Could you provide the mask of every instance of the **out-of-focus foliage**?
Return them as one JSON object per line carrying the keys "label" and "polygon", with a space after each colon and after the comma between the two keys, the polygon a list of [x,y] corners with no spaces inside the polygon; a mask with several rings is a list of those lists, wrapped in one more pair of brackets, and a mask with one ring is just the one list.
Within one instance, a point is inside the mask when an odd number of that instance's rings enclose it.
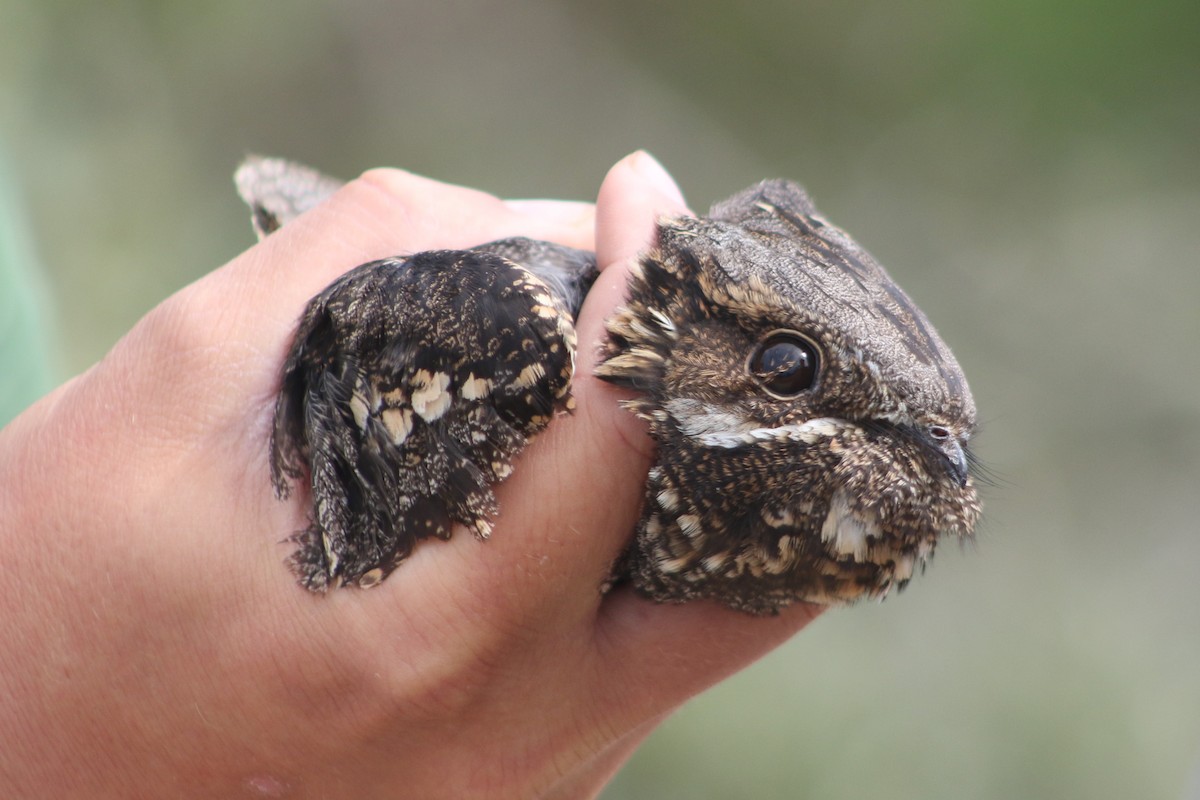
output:
{"label": "out-of-focus foliage", "polygon": [[960,553],[946,546],[925,578],[886,603],[831,613],[772,657],[692,703],[653,737],[604,795],[608,798],[1181,798],[1200,759],[1200,291],[1200,8],[1193,0],[871,0],[668,0],[658,3],[509,0],[165,3],[0,0],[0,119],[25,195],[72,371],[88,365],[157,300],[246,247],[252,238],[228,177],[244,152],[281,153],[344,175],[387,163],[511,196],[591,197],[608,164],[639,146],[657,154],[699,208],[761,177],[781,175],[804,180],[825,212],[867,244],[933,319],[970,376],[985,425],[977,450],[998,480],[986,491],[988,517],[977,542]]}
{"label": "out-of-focus foliage", "polygon": [[44,327],[42,318],[45,302],[39,291],[41,283],[24,219],[17,202],[7,163],[0,152],[0,428],[50,387],[51,374],[49,333]]}

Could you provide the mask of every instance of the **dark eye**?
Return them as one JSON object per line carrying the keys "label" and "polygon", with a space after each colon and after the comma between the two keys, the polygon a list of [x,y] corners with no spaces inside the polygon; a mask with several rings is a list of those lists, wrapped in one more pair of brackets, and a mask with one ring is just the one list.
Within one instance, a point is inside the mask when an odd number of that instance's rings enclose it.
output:
{"label": "dark eye", "polygon": [[934,425],[928,429],[932,438],[937,441],[947,441],[951,436],[950,432],[946,427]]}
{"label": "dark eye", "polygon": [[795,332],[783,331],[773,333],[763,340],[751,357],[748,365],[751,372],[769,392],[782,396],[793,396],[811,388],[815,384],[819,365],[817,349],[812,342]]}

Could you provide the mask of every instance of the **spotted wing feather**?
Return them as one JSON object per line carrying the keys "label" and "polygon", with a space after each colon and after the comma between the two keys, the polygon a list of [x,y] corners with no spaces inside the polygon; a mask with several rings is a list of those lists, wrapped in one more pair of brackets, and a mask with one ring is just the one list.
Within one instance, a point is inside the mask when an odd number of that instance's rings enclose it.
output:
{"label": "spotted wing feather", "polygon": [[406,258],[383,259],[352,269],[308,304],[285,367],[272,438],[272,474],[277,491],[285,496],[292,482],[308,478],[313,500],[312,524],[299,535],[291,563],[303,585],[316,591],[341,583],[371,585],[386,576],[422,538],[447,538],[456,522],[486,538],[497,508],[491,485],[508,476],[513,458],[568,400],[575,344],[570,314],[543,283],[522,266],[495,254],[472,251],[429,251]]}

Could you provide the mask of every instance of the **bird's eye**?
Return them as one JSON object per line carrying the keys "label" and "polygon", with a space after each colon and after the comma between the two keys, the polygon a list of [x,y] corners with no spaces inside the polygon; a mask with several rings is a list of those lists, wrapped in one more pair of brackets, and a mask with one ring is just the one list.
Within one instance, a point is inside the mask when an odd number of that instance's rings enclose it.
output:
{"label": "bird's eye", "polygon": [[819,366],[819,359],[816,346],[801,334],[790,331],[780,331],[771,334],[762,341],[752,355],[748,364],[749,369],[768,391],[776,395],[790,397],[809,389],[815,384]]}
{"label": "bird's eye", "polygon": [[950,432],[946,427],[934,425],[928,429],[932,438],[937,441],[947,441],[951,436]]}

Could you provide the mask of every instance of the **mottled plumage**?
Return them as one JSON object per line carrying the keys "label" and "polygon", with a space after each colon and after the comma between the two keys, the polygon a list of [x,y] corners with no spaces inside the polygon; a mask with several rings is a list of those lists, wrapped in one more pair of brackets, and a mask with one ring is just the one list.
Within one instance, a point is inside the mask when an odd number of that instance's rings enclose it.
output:
{"label": "mottled plumage", "polygon": [[[749,612],[769,612],[792,601],[838,602],[901,588],[932,553],[939,535],[969,536],[980,510],[969,476],[965,446],[975,427],[975,408],[960,369],[927,320],[871,256],[844,233],[821,218],[801,188],[786,181],[766,181],[716,206],[705,219],[680,218],[661,224],[657,248],[642,259],[631,286],[629,303],[609,322],[610,340],[599,376],[642,392],[629,406],[647,421],[658,444],[658,462],[650,473],[642,519],[624,568],[643,592],[664,601],[709,597]],[[756,357],[772,348],[808,358],[805,381],[774,387],[775,373],[756,374]]]}
{"label": "mottled plumage", "polygon": [[[647,421],[658,446],[637,531],[614,576],[659,602],[709,598],[749,613],[771,613],[794,601],[843,602],[900,589],[931,555],[939,536],[969,537],[980,513],[966,446],[975,428],[975,407],[960,368],[929,322],[870,255],[819,215],[800,186],[767,180],[715,206],[707,217],[663,220],[656,245],[635,268],[627,304],[612,317],[599,377],[637,392],[627,406]],[[387,575],[422,537],[447,537],[455,521],[486,537],[497,510],[491,486],[508,475],[511,458],[560,410],[568,407],[575,341],[572,322],[595,275],[594,255],[556,245],[515,238],[464,251],[434,251],[355,267],[309,303],[286,363],[271,446],[276,490],[286,496],[291,481],[308,480],[313,498],[312,520],[290,561],[302,584],[315,591],[344,583],[371,585]],[[333,191],[338,183],[289,162],[255,158],[239,169],[237,184],[262,236]]]}

